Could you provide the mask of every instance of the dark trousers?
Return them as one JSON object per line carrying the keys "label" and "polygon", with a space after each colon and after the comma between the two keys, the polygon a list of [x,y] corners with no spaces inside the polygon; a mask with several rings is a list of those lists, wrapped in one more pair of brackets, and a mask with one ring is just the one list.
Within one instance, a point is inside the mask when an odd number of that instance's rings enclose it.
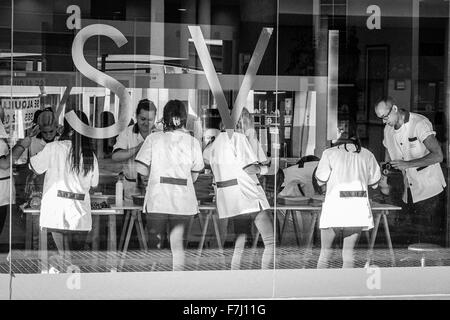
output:
{"label": "dark trousers", "polygon": [[414,203],[412,201],[412,197],[409,187],[408,189],[408,203],[403,203],[399,221],[400,225],[400,229],[406,238],[406,244],[417,243],[430,243],[442,245],[445,237],[444,230],[444,226],[443,222],[445,214],[443,203],[443,198],[444,192],[430,198]]}

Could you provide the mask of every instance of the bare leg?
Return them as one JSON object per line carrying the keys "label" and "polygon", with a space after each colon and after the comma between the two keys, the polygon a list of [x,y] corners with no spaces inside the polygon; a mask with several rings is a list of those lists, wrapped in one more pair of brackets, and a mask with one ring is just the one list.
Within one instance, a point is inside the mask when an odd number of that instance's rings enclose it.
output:
{"label": "bare leg", "polygon": [[241,260],[245,246],[246,240],[246,234],[244,233],[240,233],[242,234],[238,234],[237,238],[236,238],[234,250],[232,259],[231,264],[231,270],[240,270],[241,262]]}
{"label": "bare leg", "polygon": [[261,269],[268,269],[273,268],[273,265],[275,245],[274,230],[272,218],[268,212],[263,210],[256,215],[254,222],[261,235],[264,245],[264,250],[262,260]]}
{"label": "bare leg", "polygon": [[329,228],[325,229],[321,229],[321,250],[317,266],[317,269],[328,268],[328,263],[331,256],[333,252],[332,247],[333,242],[336,235],[333,229],[334,228]]}
{"label": "bare leg", "polygon": [[173,271],[183,271],[185,266],[185,260],[184,239],[186,227],[187,222],[189,217],[181,216],[169,216],[170,226],[170,244],[173,260]]}
{"label": "bare leg", "polygon": [[359,239],[362,229],[360,228],[344,228],[344,236],[342,256],[343,256],[343,268],[353,268],[354,266],[354,249]]}

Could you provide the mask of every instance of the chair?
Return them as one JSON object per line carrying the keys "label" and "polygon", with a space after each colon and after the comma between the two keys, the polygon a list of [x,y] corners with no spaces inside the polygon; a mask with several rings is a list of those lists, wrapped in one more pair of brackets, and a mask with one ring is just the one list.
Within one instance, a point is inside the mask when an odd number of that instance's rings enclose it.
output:
{"label": "chair", "polygon": [[431,254],[439,252],[442,248],[441,246],[435,244],[425,243],[416,243],[408,246],[408,250],[413,252],[420,253],[421,255],[421,267],[425,267],[426,265],[426,258],[427,254]]}

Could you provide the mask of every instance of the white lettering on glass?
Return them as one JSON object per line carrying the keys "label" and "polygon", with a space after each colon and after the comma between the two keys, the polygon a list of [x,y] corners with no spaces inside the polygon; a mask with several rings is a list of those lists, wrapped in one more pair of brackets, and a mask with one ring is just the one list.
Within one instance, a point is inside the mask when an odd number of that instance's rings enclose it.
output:
{"label": "white lettering on glass", "polygon": [[94,68],[85,60],[83,52],[84,45],[88,38],[93,36],[102,35],[111,38],[119,48],[128,42],[124,35],[117,29],[111,26],[103,24],[94,24],[85,27],[78,32],[73,42],[72,49],[72,58],[77,69],[86,77],[104,87],[109,89],[119,97],[120,104],[118,122],[110,126],[102,128],[95,128],[82,123],[78,118],[73,110],[65,114],[65,118],[74,129],[81,134],[96,139],[104,139],[113,137],[117,135],[127,127],[132,117],[131,99],[130,95],[124,86],[120,82],[108,75]]}
{"label": "white lettering on glass", "polygon": [[77,5],[71,5],[67,7],[66,13],[71,14],[67,19],[66,21],[66,25],[69,30],[77,29],[77,30],[81,29],[81,11],[79,6]]}
{"label": "white lettering on glass", "polygon": [[371,6],[367,7],[366,13],[371,15],[367,18],[366,25],[369,30],[377,29],[381,29],[381,10],[379,6],[377,5],[369,5]]}

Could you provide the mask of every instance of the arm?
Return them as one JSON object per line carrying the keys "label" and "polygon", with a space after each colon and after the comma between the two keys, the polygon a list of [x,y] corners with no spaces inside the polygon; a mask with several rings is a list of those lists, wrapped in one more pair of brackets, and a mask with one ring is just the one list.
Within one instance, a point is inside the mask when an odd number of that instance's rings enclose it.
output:
{"label": "arm", "polygon": [[15,146],[12,149],[11,153],[9,153],[5,156],[0,158],[0,168],[3,169],[8,169],[10,166],[11,159],[10,158],[12,154],[12,162],[14,163],[30,145],[31,143],[31,138],[29,137],[25,137],[25,138],[17,142]]}
{"label": "arm", "polygon": [[433,164],[443,162],[443,154],[439,143],[434,135],[429,135],[423,142],[426,148],[431,152],[425,156],[421,158],[407,161],[401,160],[395,160],[391,161],[392,166],[397,169],[402,170],[410,168],[421,167],[425,167]]}
{"label": "arm", "polygon": [[149,166],[148,166],[143,163],[139,161],[137,161],[135,162],[136,166],[136,171],[144,177],[148,177],[149,173],[150,173]]}
{"label": "arm", "polygon": [[199,175],[199,173],[195,172],[191,172],[192,181],[195,182],[197,179]]}
{"label": "arm", "polygon": [[112,160],[115,161],[120,162],[125,161],[135,156],[139,151],[142,145],[142,143],[141,143],[137,146],[132,148],[126,149],[118,149],[112,153]]}
{"label": "arm", "polygon": [[260,174],[261,172],[261,166],[257,164],[252,164],[242,169],[246,172],[246,173],[250,175],[253,174]]}

